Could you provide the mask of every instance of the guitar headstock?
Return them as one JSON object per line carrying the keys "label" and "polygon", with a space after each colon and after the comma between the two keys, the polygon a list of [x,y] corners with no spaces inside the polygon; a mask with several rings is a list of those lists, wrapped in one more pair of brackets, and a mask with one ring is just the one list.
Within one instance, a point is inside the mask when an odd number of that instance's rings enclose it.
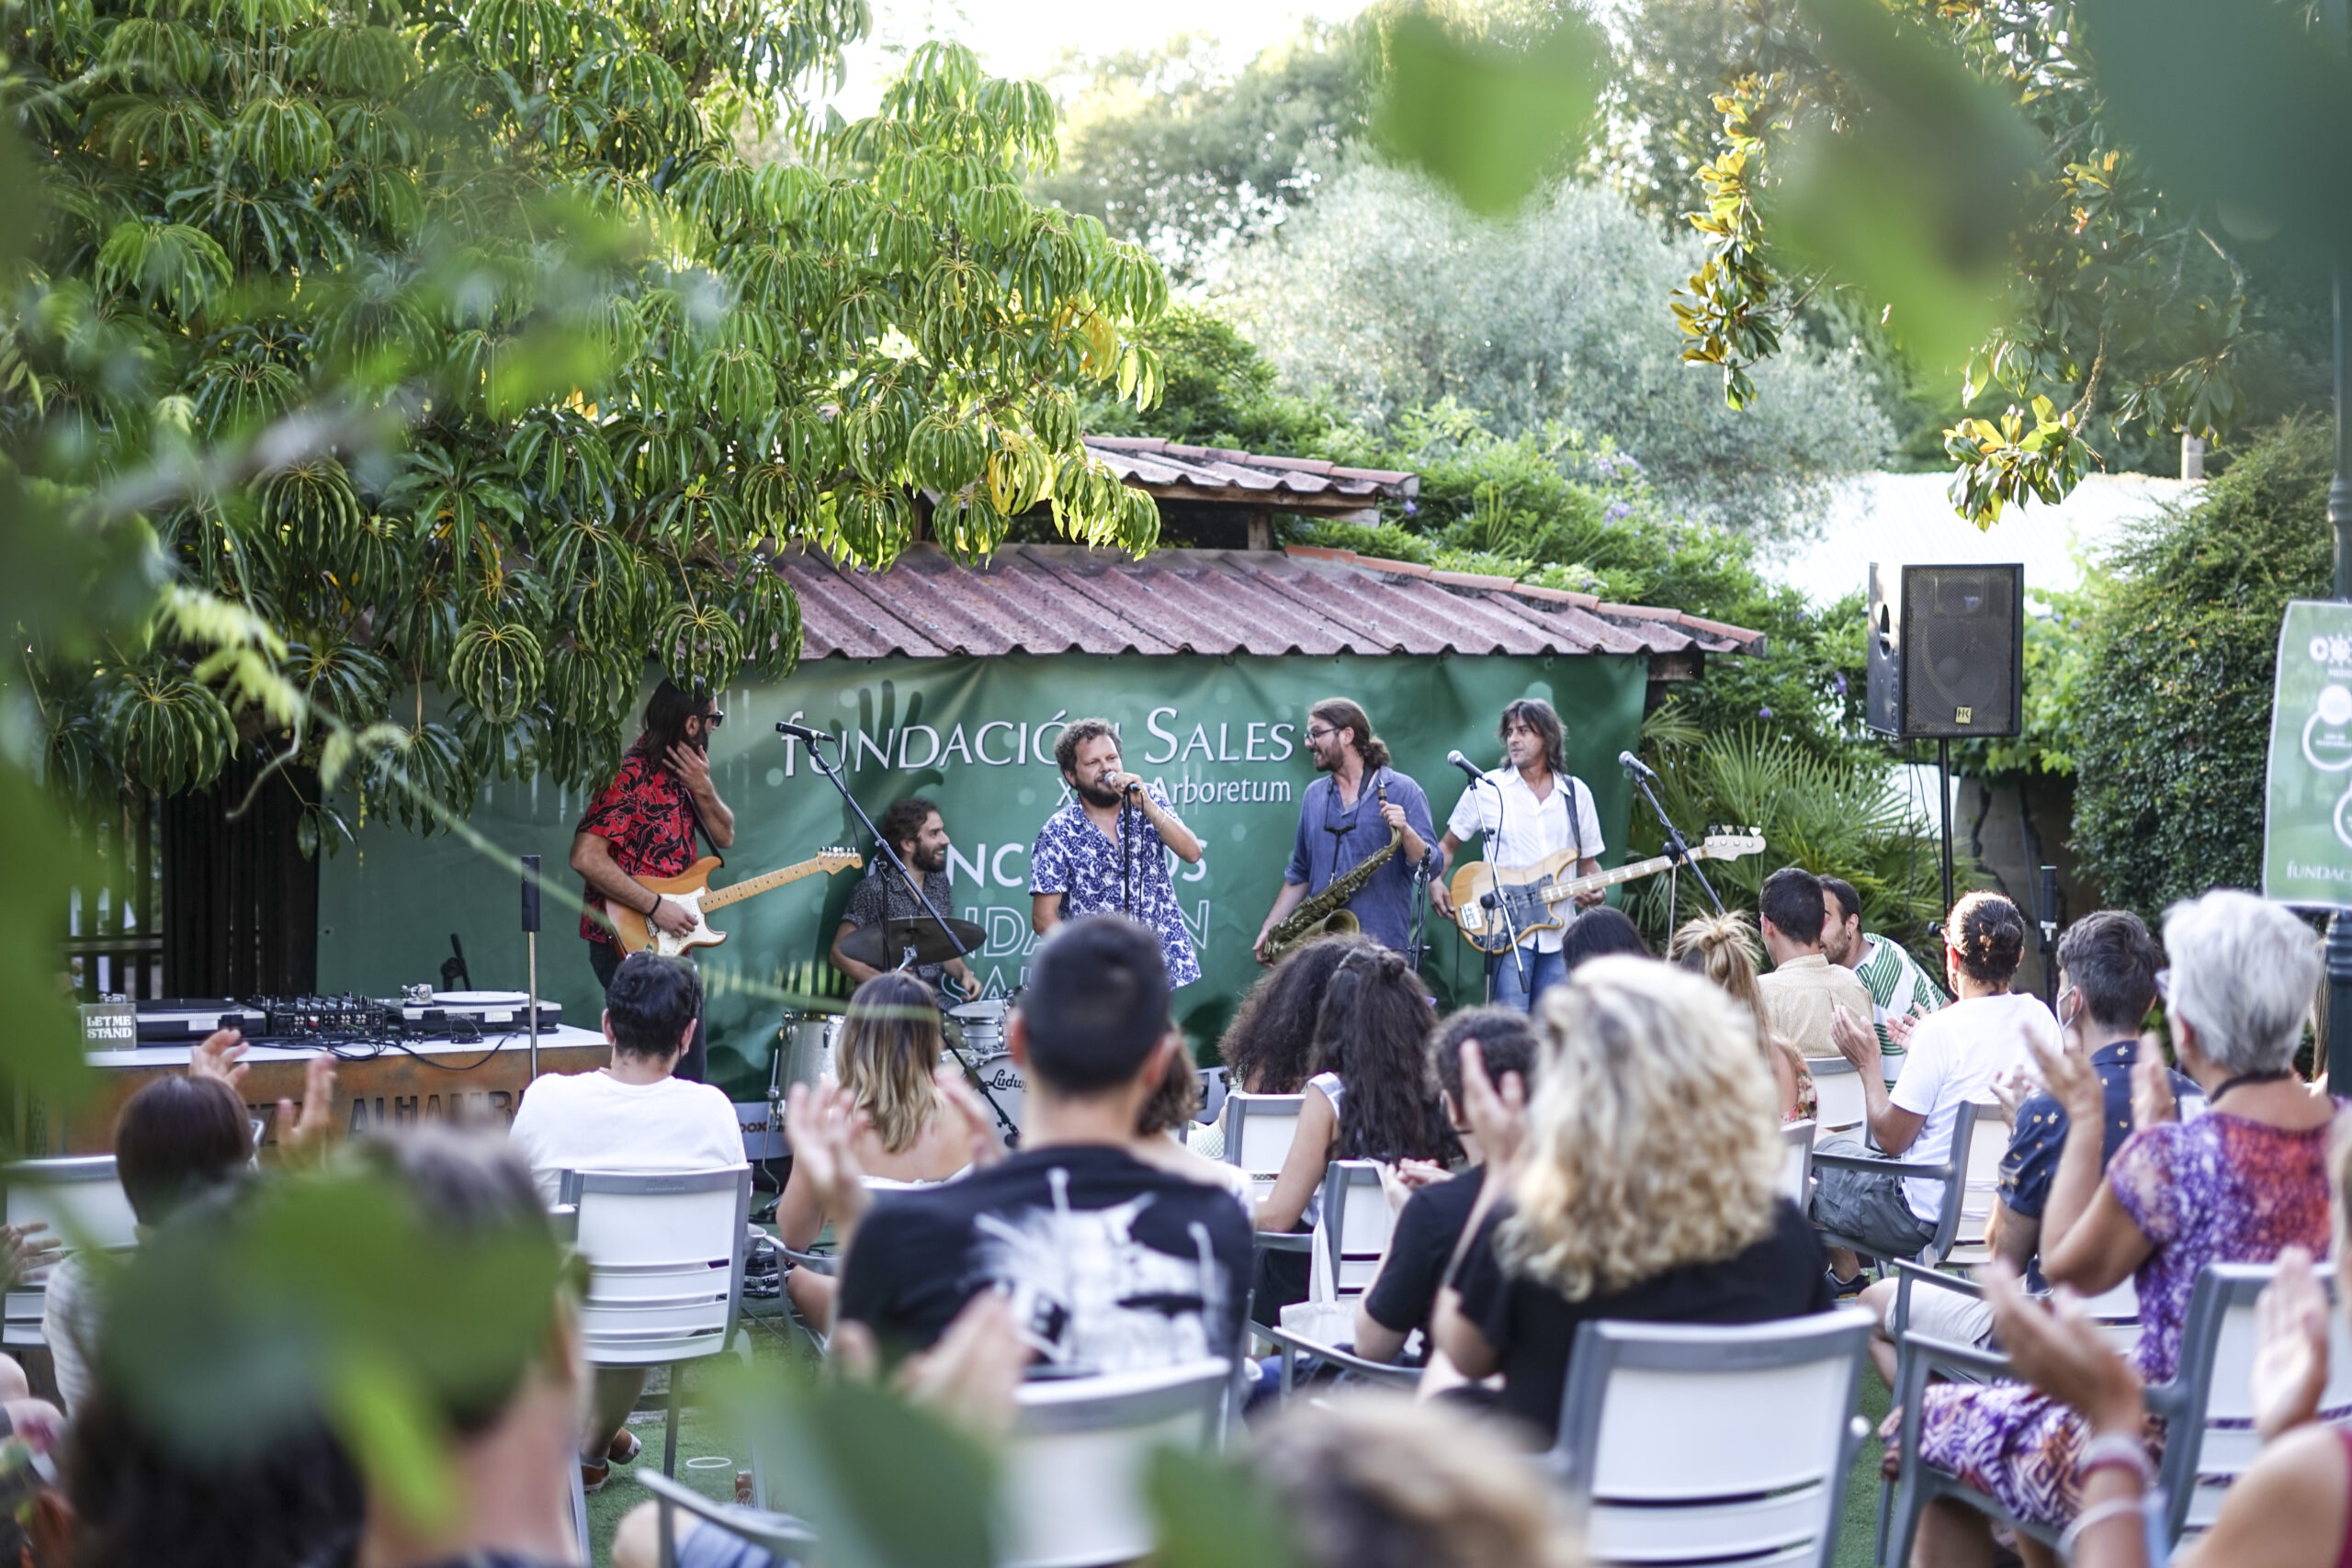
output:
{"label": "guitar headstock", "polygon": [[859,869],[864,863],[862,854],[853,849],[836,846],[823,849],[814,857],[825,874],[831,874],[845,869]]}
{"label": "guitar headstock", "polygon": [[1750,826],[1746,828],[1726,827],[1719,828],[1711,827],[1702,843],[1693,849],[1693,855],[1707,859],[1734,859],[1762,852],[1766,846],[1766,840],[1759,829]]}

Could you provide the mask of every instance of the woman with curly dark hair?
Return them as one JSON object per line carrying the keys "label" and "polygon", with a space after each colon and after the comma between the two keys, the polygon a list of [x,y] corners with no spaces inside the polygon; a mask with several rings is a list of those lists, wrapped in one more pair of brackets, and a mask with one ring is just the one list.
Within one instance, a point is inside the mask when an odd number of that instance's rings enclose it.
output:
{"label": "woman with curly dark hair", "polygon": [[[1319,1207],[1319,1189],[1332,1159],[1445,1162],[1459,1151],[1443,1111],[1428,1045],[1434,1019],[1427,990],[1399,953],[1364,942],[1341,954],[1327,984],[1312,1035],[1310,1061],[1315,1072],[1305,1087],[1297,1130],[1273,1190],[1257,1207],[1257,1229],[1283,1232],[1313,1225]],[[1297,1254],[1268,1253],[1262,1260],[1257,1299],[1263,1322],[1281,1305],[1305,1299],[1306,1258]]]}
{"label": "woman with curly dark hair", "polygon": [[[1293,1094],[1301,1092],[1315,1068],[1313,1052],[1316,1022],[1329,979],[1344,956],[1374,946],[1367,939],[1353,934],[1334,934],[1306,942],[1284,957],[1247,993],[1218,1044],[1230,1086],[1255,1093]],[[1222,1158],[1222,1129],[1210,1125],[1190,1139],[1192,1148],[1209,1158]]]}

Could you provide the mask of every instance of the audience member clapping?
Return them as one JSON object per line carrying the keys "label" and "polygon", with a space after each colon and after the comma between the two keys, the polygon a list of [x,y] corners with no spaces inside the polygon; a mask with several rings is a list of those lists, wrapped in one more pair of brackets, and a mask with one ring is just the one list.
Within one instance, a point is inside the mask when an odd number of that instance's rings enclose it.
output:
{"label": "audience member clapping", "polygon": [[1539,1051],[1529,1016],[1513,1008],[1487,1007],[1459,1011],[1446,1020],[1432,1035],[1432,1056],[1444,1111],[1462,1144],[1469,1166],[1456,1176],[1431,1163],[1411,1162],[1390,1191],[1409,1187],[1376,1273],[1356,1305],[1354,1350],[1379,1362],[1396,1360],[1415,1330],[1428,1337],[1440,1288],[1453,1262],[1473,1210],[1493,1167],[1461,1109],[1464,1099],[1462,1055],[1465,1045],[1476,1048],[1489,1078],[1523,1100],[1526,1085],[1533,1083]]}
{"label": "audience member clapping", "polygon": [[[2058,1017],[2071,1055],[2086,1059],[2101,1092],[2102,1168],[2132,1130],[2132,1092],[2140,1027],[2155,998],[2160,953],[2143,921],[2129,911],[2107,910],[2089,915],[2069,926],[2058,944]],[[2037,1266],[2042,1219],[2070,1125],[2070,1109],[2046,1089],[2035,1091],[2021,1073],[1993,1085],[2011,1125],[2011,1140],[2001,1165],[1996,1201],[1986,1221],[1985,1239],[1995,1255],[2041,1285]],[[1991,1308],[1973,1295],[1914,1284],[1906,1328],[1949,1342],[1983,1347],[1990,1342]],[[1869,1287],[1860,1299],[1883,1323],[1871,1351],[1883,1376],[1892,1385],[1896,1372],[1892,1328],[1899,1282],[1890,1277]],[[2193,1083],[2174,1074],[2174,1095],[2199,1093]]]}
{"label": "audience member clapping", "polygon": [[[2054,1050],[2059,1041],[2057,1022],[2039,998],[2009,989],[2025,947],[2025,921],[2012,902],[1996,894],[1979,890],[1955,903],[1943,929],[1947,971],[1957,1002],[1921,1020],[1910,1034],[1908,1054],[1890,1091],[1879,1042],[1868,1011],[1838,1005],[1833,1013],[1836,1048],[1855,1066],[1864,1098],[1869,1142],[1851,1134],[1834,1134],[1817,1143],[1820,1153],[1849,1156],[1883,1154],[1910,1163],[1935,1165],[1949,1159],[1961,1104],[1973,1100],[1991,1104],[1995,1082],[2026,1064],[2029,1043]],[[1815,1220],[1833,1233],[1862,1242],[1879,1258],[1910,1258],[1932,1241],[1944,1198],[1944,1183],[1935,1178],[1826,1167],[1819,1169],[1812,1209]],[[1847,1294],[1862,1289],[1858,1258],[1841,1247],[1832,1251],[1836,1291]]]}
{"label": "audience member clapping", "polygon": [[[944,1045],[940,1014],[930,987],[910,974],[891,970],[863,982],[852,998],[836,1046],[835,1071],[850,1113],[858,1121],[854,1155],[867,1185],[920,1186],[950,1179],[968,1168],[974,1158],[968,1125],[936,1081]],[[807,1172],[797,1165],[778,1202],[775,1217],[778,1237],[787,1247],[806,1252],[831,1221]],[[785,1281],[794,1306],[820,1332],[831,1326],[835,1280],[808,1269],[793,1269]]]}
{"label": "audience member clapping", "polygon": [[1784,1159],[1770,1081],[1747,1015],[1708,983],[1669,966],[1623,957],[1595,960],[1544,997],[1537,1013],[1546,1049],[1523,1116],[1493,1086],[1469,1046],[1462,1054],[1466,1108],[1491,1160],[1510,1161],[1511,1179],[1487,1184],[1468,1249],[1436,1313],[1437,1343],[1464,1376],[1503,1375],[1500,1407],[1545,1441],[1555,1433],[1577,1329],[1588,1319],[1755,1323],[1824,1310],[1830,1304],[1818,1239],[1795,1205],[1779,1194]]}
{"label": "audience member clapping", "polygon": [[1361,1394],[1286,1408],[1252,1438],[1250,1471],[1268,1490],[1300,1549],[1302,1568],[1576,1568],[1581,1558],[1556,1496],[1534,1468],[1474,1418],[1440,1405],[1414,1404],[1401,1397]]}
{"label": "audience member clapping", "polygon": [[1817,1112],[1817,1091],[1802,1054],[1774,1032],[1760,988],[1755,930],[1742,911],[1690,919],[1675,931],[1669,944],[1668,958],[1684,970],[1704,976],[1751,1016],[1759,1047],[1773,1077],[1782,1121],[1810,1119]]}
{"label": "audience member clapping", "polygon": [[[2210,1113],[2180,1122],[2160,1056],[2144,1050],[2134,1064],[2136,1132],[2100,1170],[2106,1138],[2106,1089],[2081,1051],[2035,1043],[2034,1055],[2049,1092],[2068,1110],[2069,1127],[2042,1213],[2038,1242],[2044,1276],[2087,1297],[2134,1279],[2142,1325],[2129,1362],[2141,1380],[2160,1382],[2175,1372],[2193,1280],[2208,1262],[2271,1262],[2292,1246],[2321,1252],[2329,1237],[2327,1147],[2332,1104],[2296,1078],[2291,1065],[2322,970],[2317,940],[2290,911],[2243,892],[2219,891],[2172,908],[2164,920],[2164,944],[2171,958],[2165,1009],[2180,1066],[2207,1093]],[[2052,1529],[2066,1526],[2083,1506],[2079,1463],[2092,1427],[2083,1412],[2027,1385],[1934,1385],[1923,1397],[1920,1456],[1992,1496],[2018,1517]],[[1957,1504],[1939,1501],[1924,1518],[1914,1562],[1931,1565],[1981,1562],[1988,1549],[1985,1517]],[[1965,1001],[1921,1024],[1913,1047],[1931,1024],[1970,1005]]]}
{"label": "audience member clapping", "polygon": [[[1329,1161],[1337,1159],[1450,1161],[1456,1148],[1441,1103],[1427,1049],[1432,1018],[1426,990],[1399,953],[1366,943],[1344,954],[1329,981],[1314,1033],[1314,1076],[1306,1082],[1295,1137],[1271,1193],[1257,1205],[1256,1226],[1262,1232],[1311,1228],[1319,1210],[1320,1189]],[[1269,1252],[1261,1260],[1253,1312],[1261,1322],[1272,1323],[1280,1307],[1306,1299],[1308,1258],[1298,1253]]]}
{"label": "audience member clapping", "polygon": [[[547,1204],[556,1201],[567,1169],[647,1173],[707,1170],[744,1165],[742,1136],[731,1103],[720,1089],[676,1077],[674,1068],[692,1043],[701,1011],[700,978],[689,964],[647,951],[632,954],[620,964],[606,992],[603,1021],[612,1057],[605,1068],[572,1075],[547,1074],[529,1084],[512,1127],[513,1144],[526,1160]],[[596,1370],[594,1404],[582,1450],[582,1483],[594,1492],[607,1481],[611,1463],[633,1461],[642,1445],[624,1425],[645,1384],[645,1368],[619,1367]]]}

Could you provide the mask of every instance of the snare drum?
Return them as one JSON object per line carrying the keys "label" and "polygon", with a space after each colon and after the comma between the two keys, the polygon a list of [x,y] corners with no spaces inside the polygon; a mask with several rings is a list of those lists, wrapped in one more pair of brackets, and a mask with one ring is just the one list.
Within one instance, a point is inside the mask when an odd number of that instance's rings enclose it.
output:
{"label": "snare drum", "polygon": [[958,1035],[965,1049],[975,1057],[1001,1053],[1005,1047],[1005,1021],[1009,1008],[1003,998],[969,1002],[946,1010],[945,1018]]}
{"label": "snare drum", "polygon": [[967,1003],[947,1010],[949,1026],[959,1038],[965,1060],[957,1062],[952,1050],[943,1062],[967,1071],[984,1095],[1001,1111],[1016,1133],[1024,1128],[1025,1075],[1012,1060],[1005,1034],[1005,1020],[1010,1009],[1006,998],[992,998]]}

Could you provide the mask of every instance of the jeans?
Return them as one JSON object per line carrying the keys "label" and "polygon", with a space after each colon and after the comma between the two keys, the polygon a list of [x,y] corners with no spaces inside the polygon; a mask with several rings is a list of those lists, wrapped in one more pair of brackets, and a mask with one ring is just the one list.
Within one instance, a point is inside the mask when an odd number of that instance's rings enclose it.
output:
{"label": "jeans", "polygon": [[[673,1068],[673,1077],[694,1082],[707,1082],[707,1030],[705,1017],[698,1012],[691,1043]],[[624,956],[615,943],[592,942],[587,944],[590,962],[600,989],[607,989]]]}
{"label": "jeans", "polygon": [[[1542,953],[1522,945],[1516,961],[1510,952],[1491,955],[1487,959],[1491,1005],[1511,1008],[1523,1012],[1532,1010],[1533,999],[1566,977],[1565,955],[1559,951]],[[1524,981],[1521,976],[1521,961],[1524,962]]]}

